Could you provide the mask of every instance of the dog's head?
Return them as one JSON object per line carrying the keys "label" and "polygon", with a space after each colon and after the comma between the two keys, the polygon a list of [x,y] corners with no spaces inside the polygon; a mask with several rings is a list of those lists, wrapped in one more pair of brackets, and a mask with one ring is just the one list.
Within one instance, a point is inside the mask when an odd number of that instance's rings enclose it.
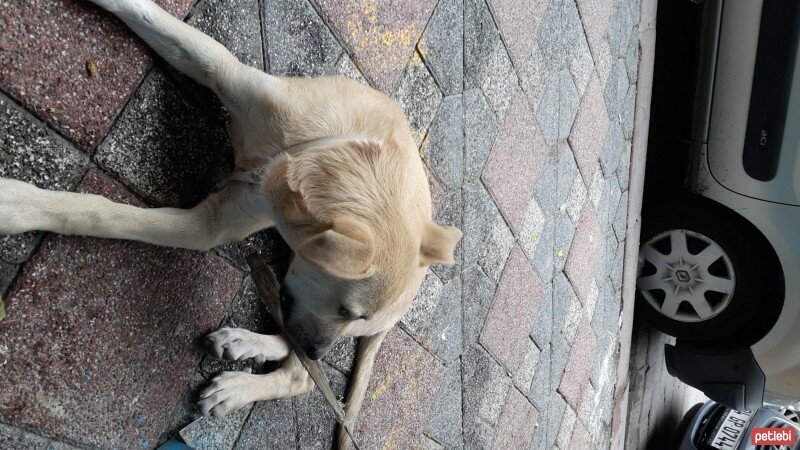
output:
{"label": "dog's head", "polygon": [[411,181],[401,154],[388,154],[375,143],[353,142],[346,145],[294,157],[285,156],[274,165],[267,182],[280,220],[278,228],[295,253],[282,284],[281,319],[288,334],[302,347],[309,357],[316,359],[325,354],[339,337],[370,335],[393,326],[408,308],[418,289],[426,268],[432,264],[452,264],[454,248],[462,234],[454,227],[440,227],[416,210],[421,197],[430,199],[424,179]]}

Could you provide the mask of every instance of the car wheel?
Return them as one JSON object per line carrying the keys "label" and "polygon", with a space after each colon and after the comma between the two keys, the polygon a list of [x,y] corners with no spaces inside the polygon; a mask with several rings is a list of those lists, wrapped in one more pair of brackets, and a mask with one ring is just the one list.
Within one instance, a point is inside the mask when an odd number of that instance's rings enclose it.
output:
{"label": "car wheel", "polygon": [[639,272],[637,278],[637,307],[649,322],[667,334],[687,340],[712,340],[747,332],[752,318],[760,307],[770,307],[770,293],[775,291],[770,284],[768,257],[757,238],[741,217],[716,204],[688,197],[682,201],[663,205],[648,212],[643,218],[639,257]]}

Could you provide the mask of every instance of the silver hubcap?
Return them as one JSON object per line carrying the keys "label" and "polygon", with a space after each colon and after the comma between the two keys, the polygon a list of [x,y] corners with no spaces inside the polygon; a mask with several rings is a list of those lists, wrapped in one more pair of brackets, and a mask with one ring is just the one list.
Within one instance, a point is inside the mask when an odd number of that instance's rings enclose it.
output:
{"label": "silver hubcap", "polygon": [[[652,238],[640,247],[640,266],[644,266],[645,261],[656,267],[656,273],[637,278],[637,287],[647,301],[664,316],[683,322],[697,322],[707,320],[719,314],[729,305],[735,289],[735,280],[733,267],[729,258],[720,246],[704,235],[688,230],[681,229],[664,232]],[[689,252],[688,237],[705,244],[705,248],[694,254]],[[656,247],[665,240],[669,241],[671,250],[669,254],[662,253]],[[710,274],[709,268],[721,259],[722,265],[716,264],[715,275]],[[718,294],[712,296],[706,295],[710,292]],[[681,304],[690,306],[682,308]],[[658,295],[658,290],[664,294]]]}

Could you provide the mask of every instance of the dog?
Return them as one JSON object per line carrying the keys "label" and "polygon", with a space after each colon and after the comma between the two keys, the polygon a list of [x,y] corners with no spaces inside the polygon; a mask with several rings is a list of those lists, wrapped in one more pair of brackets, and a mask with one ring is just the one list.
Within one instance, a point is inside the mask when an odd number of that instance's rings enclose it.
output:
{"label": "dog", "polygon": [[[0,234],[16,234],[32,230],[140,241],[158,245],[203,250],[243,238],[274,225],[295,253],[282,284],[282,306],[276,314],[287,332],[311,359],[321,358],[340,336],[360,336],[346,408],[346,422],[354,426],[381,341],[411,305],[430,264],[453,264],[453,252],[462,234],[456,227],[440,227],[432,221],[431,199],[425,172],[403,110],[387,96],[354,81],[337,77],[301,78],[275,77],[241,63],[221,44],[166,12],[150,0],[89,0],[117,16],[170,64],[215,92],[232,116],[230,132],[235,154],[235,170],[224,188],[190,209],[164,208],[149,209],[117,204],[97,195],[47,191],[17,180],[0,179]],[[311,391],[315,385],[281,336],[261,335],[247,330],[224,328],[207,336],[211,356],[232,360],[249,358],[283,361],[281,368],[266,375],[224,371],[201,393],[199,403],[203,415],[218,417],[252,402],[293,396]],[[340,429],[339,445],[346,448],[349,441]]]}

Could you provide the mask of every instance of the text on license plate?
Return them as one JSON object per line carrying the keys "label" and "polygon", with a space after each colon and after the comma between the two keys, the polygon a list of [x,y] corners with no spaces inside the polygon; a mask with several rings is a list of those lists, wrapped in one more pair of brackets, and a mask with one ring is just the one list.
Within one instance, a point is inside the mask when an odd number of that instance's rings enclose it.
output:
{"label": "text on license plate", "polygon": [[718,449],[734,449],[747,425],[753,413],[746,411],[741,411],[729,410],[722,424],[718,429],[712,442],[712,446]]}

